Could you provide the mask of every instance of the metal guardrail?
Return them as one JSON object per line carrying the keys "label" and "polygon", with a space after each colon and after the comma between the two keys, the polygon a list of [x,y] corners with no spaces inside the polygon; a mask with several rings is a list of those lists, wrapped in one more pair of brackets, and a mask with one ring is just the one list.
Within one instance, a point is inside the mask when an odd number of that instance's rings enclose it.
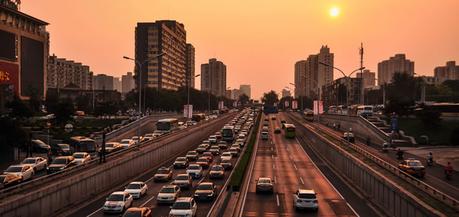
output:
{"label": "metal guardrail", "polygon": [[[458,211],[459,211],[459,201],[448,195],[442,192],[422,181],[403,171],[384,160],[374,155],[362,148],[354,144],[347,141],[341,137],[337,138],[335,136],[331,135],[337,140],[350,147],[355,151],[372,160],[373,162],[389,171],[393,174],[405,181],[416,187],[420,190],[439,200],[440,201]],[[316,127],[320,132],[328,134],[321,129],[323,127]]]}
{"label": "metal guardrail", "polygon": [[[37,185],[43,185],[56,179],[66,177],[80,172],[90,167],[99,165],[99,158],[94,158],[86,164],[79,165],[71,167],[67,169],[50,174],[46,175],[40,177],[27,182],[22,183],[8,188],[2,189],[0,192],[0,199],[4,198],[17,193],[17,191],[22,191]],[[117,157],[123,155],[128,152],[132,152],[138,148],[160,142],[169,138],[180,132],[188,131],[192,129],[200,126],[205,123],[209,123],[211,121],[206,121],[202,122],[198,122],[198,124],[187,128],[182,130],[175,131],[171,133],[164,134],[152,140],[144,141],[139,146],[135,145],[127,149],[123,149],[107,155],[106,158],[107,160],[116,158]],[[54,178],[51,180],[50,178]]]}

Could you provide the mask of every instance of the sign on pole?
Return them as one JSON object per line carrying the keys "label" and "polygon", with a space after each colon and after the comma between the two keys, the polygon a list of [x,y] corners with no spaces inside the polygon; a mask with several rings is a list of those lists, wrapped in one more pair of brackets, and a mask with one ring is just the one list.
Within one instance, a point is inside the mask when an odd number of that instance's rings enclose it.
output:
{"label": "sign on pole", "polygon": [[322,114],[323,112],[323,101],[315,100],[313,102],[313,109],[314,115]]}
{"label": "sign on pole", "polygon": [[193,118],[192,117],[193,109],[193,105],[189,104],[190,105],[184,105],[184,117],[188,118],[189,119]]}
{"label": "sign on pole", "polygon": [[287,108],[289,107],[289,101],[286,100],[284,103],[284,107]]}
{"label": "sign on pole", "polygon": [[297,100],[293,100],[292,103],[292,109],[295,109],[293,110],[298,109],[298,104]]}
{"label": "sign on pole", "polygon": [[219,101],[218,105],[218,109],[221,110],[223,110],[224,106],[224,101]]}

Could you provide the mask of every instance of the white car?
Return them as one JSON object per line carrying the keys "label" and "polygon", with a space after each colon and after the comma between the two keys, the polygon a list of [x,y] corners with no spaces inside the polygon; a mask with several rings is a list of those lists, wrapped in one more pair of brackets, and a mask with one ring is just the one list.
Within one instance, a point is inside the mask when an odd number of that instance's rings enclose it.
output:
{"label": "white car", "polygon": [[312,209],[315,211],[317,211],[319,207],[315,191],[314,190],[304,189],[298,189],[293,195],[293,205],[297,210],[300,209]]}
{"label": "white car", "polygon": [[140,182],[132,182],[125,188],[124,192],[126,192],[130,194],[135,199],[137,199],[141,197],[146,194],[148,190],[148,185],[143,182],[142,182],[138,181]]}
{"label": "white car", "polygon": [[133,140],[135,144],[143,142],[144,138],[142,136],[138,137],[140,136],[133,136],[131,139]]}
{"label": "white car", "polygon": [[192,186],[192,179],[190,175],[186,174],[178,174],[175,178],[175,179],[172,183],[172,184],[177,185],[182,189],[186,188],[187,189],[191,188]]}
{"label": "white car", "polygon": [[135,144],[135,141],[131,139],[122,139],[120,143],[123,148],[129,148]]}
{"label": "white car", "polygon": [[211,144],[216,144],[217,142],[217,136],[216,135],[212,135],[208,137],[210,138],[208,139]]}
{"label": "white car", "polygon": [[21,181],[25,181],[31,179],[34,174],[34,171],[32,166],[28,165],[11,165],[13,166],[9,166],[3,173],[4,174],[13,174],[21,177]]}
{"label": "white car", "polygon": [[175,216],[192,217],[196,216],[197,206],[197,205],[193,198],[191,197],[181,197],[177,199],[173,205],[169,213],[169,216]]}
{"label": "white car", "polygon": [[237,139],[235,143],[233,144],[237,144],[241,147],[243,147],[245,143],[246,142],[242,139]]}
{"label": "white car", "polygon": [[203,170],[201,166],[197,164],[190,164],[187,169],[186,172],[189,175],[193,178],[196,179],[201,178],[203,174]]}
{"label": "white car", "polygon": [[269,135],[268,132],[264,131],[262,132],[261,133],[261,139],[264,140],[268,140],[269,139]]}
{"label": "white car", "polygon": [[127,209],[132,206],[133,201],[133,197],[129,193],[121,191],[116,191],[118,192],[113,192],[110,196],[106,198],[106,202],[104,204],[102,208],[104,213],[121,213],[125,211]]}
{"label": "white car", "polygon": [[160,136],[164,134],[163,132],[156,130],[153,132],[153,137],[155,137],[155,138]]}
{"label": "white car", "polygon": [[48,163],[47,159],[46,159],[42,157],[28,157],[30,158],[26,158],[20,163],[23,165],[28,165],[32,167],[34,171],[38,171],[43,170],[47,168]]}
{"label": "white car", "polygon": [[224,160],[231,160],[232,159],[232,155],[231,152],[223,152],[221,155],[221,159]]}
{"label": "white car", "polygon": [[180,196],[181,190],[180,192],[180,187],[177,185],[166,185],[162,187],[157,196],[157,203],[174,203],[176,199]]}
{"label": "white car", "polygon": [[89,153],[85,152],[76,152],[72,155],[74,158],[73,163],[74,161],[75,165],[79,165],[88,163],[91,159],[91,155],[90,157]]}
{"label": "white car", "polygon": [[152,140],[156,137],[152,134],[154,133],[147,133],[149,134],[145,134],[143,138],[145,139],[143,140],[148,140],[146,141],[151,140]]}

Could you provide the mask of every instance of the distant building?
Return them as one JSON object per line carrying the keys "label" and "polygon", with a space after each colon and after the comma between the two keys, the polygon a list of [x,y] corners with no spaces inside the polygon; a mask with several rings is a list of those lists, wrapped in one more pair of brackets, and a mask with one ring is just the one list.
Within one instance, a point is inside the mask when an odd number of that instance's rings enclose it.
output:
{"label": "distant building", "polygon": [[241,95],[241,93],[239,89],[233,89],[232,88],[231,93],[230,99],[234,100],[238,100],[240,95]]}
{"label": "distant building", "polygon": [[122,86],[121,81],[119,77],[113,77],[113,89],[121,93],[122,91]]}
{"label": "distant building", "polygon": [[0,110],[2,109],[4,100],[2,100],[17,94],[20,98],[28,98],[33,94],[43,98],[46,96],[47,84],[47,67],[49,52],[49,33],[45,30],[48,23],[39,19],[33,17],[18,10],[18,1],[0,1]]}
{"label": "distant building", "polygon": [[94,90],[114,90],[113,81],[113,76],[109,76],[104,74],[99,74],[94,76]]}
{"label": "distant building", "polygon": [[[172,90],[177,90],[186,84],[186,33],[184,25],[173,20],[160,20],[155,22],[141,23],[137,23],[135,34],[135,59],[140,62],[146,62],[142,65],[141,72],[142,78],[141,78],[143,86],[154,88]],[[137,67],[134,72],[137,76],[139,73]],[[164,53],[164,55],[157,57],[154,56]]]}
{"label": "distant building", "polygon": [[396,54],[396,55],[392,57],[391,56],[389,60],[385,60],[379,63],[378,64],[378,85],[388,84],[392,82],[393,77],[395,73],[406,73],[411,76],[414,76],[414,62],[407,59],[406,58],[405,54]]}
{"label": "distant building", "polygon": [[291,95],[290,91],[286,89],[282,89],[282,98],[291,96]]}
{"label": "distant building", "polygon": [[201,91],[205,91],[217,96],[225,96],[226,84],[226,65],[222,62],[214,58],[209,59],[209,63],[201,64]]}
{"label": "distant building", "polygon": [[[360,101],[362,93],[361,88],[362,82],[362,78],[352,78],[348,81],[344,76],[333,81],[331,84],[323,86],[322,91],[322,99],[324,102],[324,106],[327,107],[333,105],[345,105],[349,102],[349,105],[360,104]],[[349,81],[349,90],[347,90],[348,83]],[[349,99],[347,102],[347,98]],[[349,91],[349,93],[346,92]]]}
{"label": "distant building", "polygon": [[127,72],[127,74],[122,76],[121,80],[122,84],[121,92],[123,95],[129,92],[135,88],[135,81],[132,72]]}
{"label": "distant building", "polygon": [[434,76],[419,76],[425,83],[431,85],[435,85],[439,83],[436,77]]}
{"label": "distant building", "polygon": [[54,54],[51,56],[49,56],[48,61],[47,87],[48,88],[54,88],[59,89],[67,86],[71,84],[76,85],[79,89],[84,90],[88,90],[92,89],[92,84],[93,74],[90,70],[90,67],[81,63],[72,60],[68,60],[64,58],[59,58]]}
{"label": "distant building", "polygon": [[195,87],[195,49],[193,45],[189,43],[187,44],[186,45],[186,64],[185,68],[186,74],[186,81],[190,83],[190,87],[193,88]]}
{"label": "distant building", "polygon": [[241,96],[243,94],[247,95],[249,98],[250,100],[251,98],[251,86],[246,84],[241,84],[239,89],[240,91]]}
{"label": "distant building", "polygon": [[363,73],[359,72],[356,73],[356,77],[358,78],[362,78],[363,80],[363,87],[364,89],[371,88],[375,86],[376,76],[375,78],[375,73],[370,71],[371,70],[363,70]]}
{"label": "distant building", "polygon": [[[332,83],[333,79],[334,53],[330,53],[330,48],[327,46],[322,46],[319,53],[314,55],[309,55],[306,60],[301,60],[295,63],[295,97],[306,96],[311,98],[315,98],[320,94],[319,89],[324,86]],[[319,63],[324,63],[324,65]]]}
{"label": "distant building", "polygon": [[94,103],[96,104],[113,101],[117,101],[116,102],[121,100],[121,93],[115,90],[82,90],[78,87],[72,84],[62,88],[58,91],[57,88],[49,88],[48,91],[48,96],[55,96],[59,98],[60,99],[71,99],[72,101],[76,101],[79,97],[83,97],[91,99],[94,97]]}
{"label": "distant building", "polygon": [[455,61],[448,61],[446,64],[446,66],[441,66],[435,67],[434,72],[434,78],[435,76],[437,82],[440,84],[447,80],[459,80],[459,66],[458,64],[457,66]]}

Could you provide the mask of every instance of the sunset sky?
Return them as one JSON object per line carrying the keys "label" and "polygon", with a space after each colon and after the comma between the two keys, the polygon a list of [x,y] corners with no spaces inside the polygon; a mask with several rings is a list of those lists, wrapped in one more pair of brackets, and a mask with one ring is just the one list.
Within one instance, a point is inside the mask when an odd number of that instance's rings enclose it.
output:
{"label": "sunset sky", "polygon": [[[299,60],[306,59],[308,55],[317,53],[322,45],[328,45],[335,56],[335,65],[345,71],[351,71],[359,67],[358,48],[363,41],[365,50],[364,67],[377,72],[377,63],[397,53],[406,53],[408,59],[415,60],[415,73],[433,76],[434,66],[444,65],[449,60],[459,61],[459,0],[322,0],[230,0],[226,1],[206,0],[89,0],[68,1],[47,0],[22,0],[21,11],[50,23],[48,30],[50,34],[50,53],[61,57],[78,61],[90,66],[95,75],[101,73],[119,76],[133,70],[133,63],[122,59],[123,55],[134,56],[134,29],[137,22],[151,22],[162,19],[176,20],[184,24],[187,32],[187,40],[196,47],[196,74],[200,73],[200,65],[215,57],[227,64],[227,85],[233,89],[241,84],[250,84],[252,88],[252,97],[258,99],[263,93],[272,89],[278,92],[293,81],[294,63]],[[336,16],[331,16],[330,9],[336,7],[333,11]],[[195,86],[200,87],[199,78]],[[335,78],[340,77],[335,71]]]}

